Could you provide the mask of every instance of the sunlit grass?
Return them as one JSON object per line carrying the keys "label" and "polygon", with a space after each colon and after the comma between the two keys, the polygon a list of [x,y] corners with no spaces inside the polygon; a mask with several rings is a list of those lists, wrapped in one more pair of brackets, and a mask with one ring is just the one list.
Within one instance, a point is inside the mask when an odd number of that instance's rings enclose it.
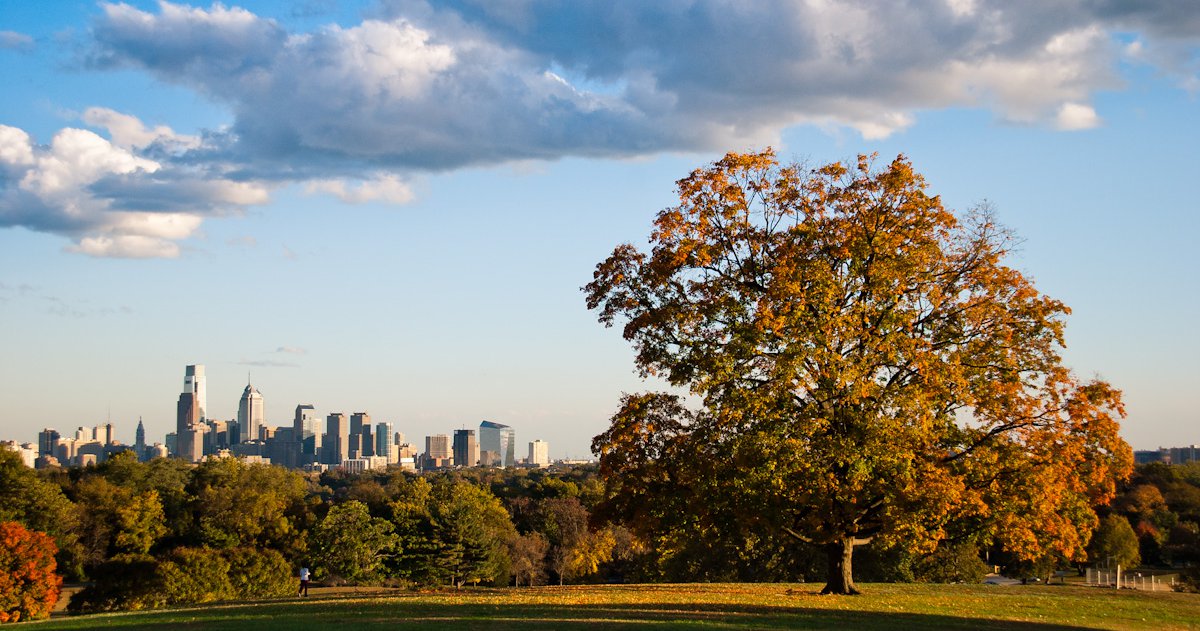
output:
{"label": "sunlit grass", "polygon": [[44,629],[120,628],[125,629],[173,628],[234,630],[375,628],[436,630],[487,629],[491,630],[606,629],[906,629],[1187,629],[1200,627],[1200,595],[1103,590],[1072,586],[1018,586],[873,584],[864,586],[865,595],[854,597],[819,596],[815,585],[753,584],[700,584],[694,585],[581,586],[504,589],[471,589],[428,592],[339,593],[308,598],[244,603],[226,603],[161,611],[60,618],[36,625]]}

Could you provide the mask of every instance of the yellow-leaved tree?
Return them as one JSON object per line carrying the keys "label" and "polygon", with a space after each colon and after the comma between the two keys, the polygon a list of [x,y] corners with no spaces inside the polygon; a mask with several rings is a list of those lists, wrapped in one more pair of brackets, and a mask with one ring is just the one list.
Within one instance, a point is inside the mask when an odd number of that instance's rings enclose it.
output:
{"label": "yellow-leaved tree", "polygon": [[829,563],[825,593],[856,594],[851,568],[854,547],[875,540],[930,552],[940,541],[968,536],[1001,546],[1020,558],[1080,557],[1097,520],[1091,506],[1112,498],[1115,482],[1131,470],[1131,451],[1117,432],[1123,410],[1119,391],[1101,381],[1081,382],[1062,365],[1064,304],[1040,293],[1026,276],[1005,264],[1012,238],[984,208],[959,217],[945,209],[903,155],[881,169],[866,155],[852,165],[781,165],[770,151],[730,155],[678,182],[680,204],[658,213],[647,252],[625,243],[599,264],[584,292],[604,325],[622,324],[641,371],[689,391],[695,404],[671,393],[627,395],[610,428],[592,443],[609,487],[609,503],[650,539],[671,519],[699,537],[739,529],[761,536],[783,536],[823,547]]}

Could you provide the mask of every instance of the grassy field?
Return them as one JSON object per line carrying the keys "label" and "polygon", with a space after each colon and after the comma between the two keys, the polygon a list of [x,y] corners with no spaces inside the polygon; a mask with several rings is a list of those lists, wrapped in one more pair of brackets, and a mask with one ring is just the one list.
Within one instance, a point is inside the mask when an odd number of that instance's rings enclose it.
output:
{"label": "grassy field", "polygon": [[675,628],[737,630],[748,629],[1011,629],[1034,630],[1067,629],[1200,629],[1200,595],[1104,590],[1071,586],[1013,586],[873,584],[862,586],[866,595],[855,597],[819,596],[817,585],[749,584],[698,584],[692,585],[585,586],[461,590],[420,593],[396,590],[368,592],[324,591],[309,598],[242,603],[223,603],[169,610],[57,618],[31,625],[38,629],[182,629],[249,630],[286,629],[290,631],[375,628],[436,630],[663,629]]}

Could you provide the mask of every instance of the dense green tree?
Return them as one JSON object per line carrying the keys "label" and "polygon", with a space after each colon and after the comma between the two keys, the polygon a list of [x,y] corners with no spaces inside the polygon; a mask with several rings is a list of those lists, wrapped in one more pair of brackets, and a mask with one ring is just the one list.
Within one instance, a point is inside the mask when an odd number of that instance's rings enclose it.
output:
{"label": "dense green tree", "polygon": [[157,491],[151,490],[139,493],[132,489],[111,484],[105,477],[91,476],[78,481],[74,490],[79,538],[85,552],[85,566],[91,568],[118,554],[146,554],[168,532],[162,507]]}
{"label": "dense green tree", "polygon": [[[787,535],[823,548],[827,558],[826,593],[855,593],[851,565],[854,547],[871,541],[929,551],[957,528],[982,533],[1023,558],[1080,556],[1096,519],[1091,506],[1108,500],[1131,466],[1131,451],[1118,434],[1121,394],[1106,383],[1077,381],[1060,360],[1066,306],[1041,294],[1023,274],[1004,263],[1013,239],[984,211],[960,219],[946,210],[903,156],[879,170],[863,155],[857,165],[781,166],[770,153],[731,155],[679,181],[680,204],[658,213],[648,253],[626,243],[599,265],[584,292],[606,326],[621,322],[643,374],[656,375],[694,395],[700,409],[689,411],[672,395],[627,396],[609,429],[593,443],[612,497],[647,496],[646,504],[682,494],[703,537],[731,510],[753,524],[760,537]],[[649,529],[662,522],[630,520],[632,526]]]}
{"label": "dense green tree", "polygon": [[1113,513],[1103,518],[1088,547],[1089,559],[1094,563],[1108,567],[1120,566],[1127,568],[1138,566],[1141,562],[1138,538],[1128,520],[1121,515]]}
{"label": "dense green tree", "polygon": [[469,582],[486,582],[502,585],[507,583],[510,564],[509,543],[517,534],[509,515],[497,498],[488,491],[463,480],[448,479],[435,484],[430,499],[430,514],[438,547],[439,566],[444,569],[446,578],[457,587]]}
{"label": "dense green tree", "polygon": [[194,469],[187,487],[191,517],[190,541],[201,546],[222,548],[243,547],[273,548],[282,551],[288,558],[295,558],[303,552],[305,543],[301,534],[308,518],[306,498],[308,486],[302,474],[279,467],[259,464],[246,464],[234,458],[218,458],[205,461]]}
{"label": "dense green tree", "polygon": [[313,561],[313,569],[322,580],[348,581],[352,583],[373,581],[379,577],[386,559],[399,553],[399,538],[393,533],[394,525],[385,519],[372,517],[366,505],[356,500],[351,500],[331,508],[327,514],[316,526],[311,534],[310,554]]}

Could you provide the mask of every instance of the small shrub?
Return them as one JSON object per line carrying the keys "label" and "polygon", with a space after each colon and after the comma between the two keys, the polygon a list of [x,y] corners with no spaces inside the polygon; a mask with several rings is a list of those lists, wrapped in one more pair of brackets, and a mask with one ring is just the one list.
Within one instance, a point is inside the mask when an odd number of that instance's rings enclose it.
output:
{"label": "small shrub", "polygon": [[933,553],[917,561],[914,565],[914,573],[916,580],[923,582],[944,583],[981,583],[988,572],[988,566],[980,559],[978,547],[973,544],[948,544],[941,546]]}
{"label": "small shrub", "polygon": [[208,602],[230,598],[234,591],[230,581],[230,562],[220,553],[208,548],[176,548],[160,563],[160,570],[164,595],[169,604],[187,604]]}
{"label": "small shrub", "polygon": [[260,550],[249,548],[233,548],[223,552],[230,566],[228,580],[233,597],[242,598],[259,598],[280,597],[294,595],[297,584],[293,578],[290,565],[278,551],[270,549]]}
{"label": "small shrub", "polygon": [[70,613],[88,613],[118,610],[132,610],[156,608],[167,604],[159,562],[149,555],[123,554],[102,563],[93,570],[91,584],[73,596],[67,606]]}

